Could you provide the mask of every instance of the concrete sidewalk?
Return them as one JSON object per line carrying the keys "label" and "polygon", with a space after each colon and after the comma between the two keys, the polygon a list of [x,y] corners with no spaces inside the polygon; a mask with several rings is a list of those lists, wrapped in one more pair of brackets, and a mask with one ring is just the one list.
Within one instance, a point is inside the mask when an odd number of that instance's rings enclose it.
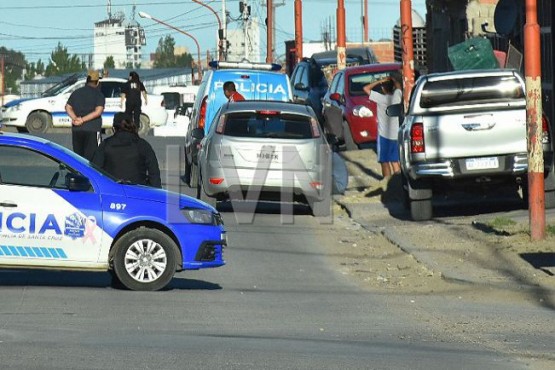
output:
{"label": "concrete sidewalk", "polygon": [[[541,289],[555,296],[555,232],[549,232],[546,241],[532,242],[526,233],[529,229],[528,210],[522,209],[520,199],[504,198],[490,204],[474,200],[479,211],[473,212],[469,206],[456,204],[440,205],[439,215],[427,222],[414,222],[410,220],[410,213],[402,205],[400,178],[393,177],[387,184],[382,180],[374,151],[369,149],[353,152],[343,152],[350,175],[349,186],[345,194],[333,198],[345,210],[352,219],[370,231],[381,233],[391,242],[436,273],[440,273],[444,279],[504,289]],[[546,210],[546,224],[555,229],[555,210]]]}

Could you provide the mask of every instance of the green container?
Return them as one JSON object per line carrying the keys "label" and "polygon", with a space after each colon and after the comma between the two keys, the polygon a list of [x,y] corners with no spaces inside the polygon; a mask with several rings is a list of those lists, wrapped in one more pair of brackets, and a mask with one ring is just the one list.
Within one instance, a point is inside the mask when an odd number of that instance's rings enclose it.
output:
{"label": "green container", "polygon": [[452,46],[448,48],[448,57],[452,65],[454,70],[490,69],[499,69],[500,67],[497,58],[496,59],[490,40],[483,38],[472,38],[460,43]]}

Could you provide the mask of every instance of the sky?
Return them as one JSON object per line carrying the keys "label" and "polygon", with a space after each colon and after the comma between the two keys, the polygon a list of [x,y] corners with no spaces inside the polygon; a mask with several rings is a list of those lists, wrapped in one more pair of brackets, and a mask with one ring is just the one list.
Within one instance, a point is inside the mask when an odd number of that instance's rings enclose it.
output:
{"label": "sky", "polygon": [[[159,39],[167,35],[172,35],[176,42],[176,46],[186,46],[194,56],[197,49],[192,39],[163,25],[139,17],[137,12],[142,11],[154,17],[191,34],[198,40],[203,58],[207,49],[215,50],[218,25],[216,18],[209,10],[189,0],[19,0],[15,1],[1,0],[0,5],[0,46],[22,52],[28,62],[34,62],[40,59],[47,64],[51,53],[60,42],[71,54],[79,55],[93,53],[93,35],[94,23],[108,18],[108,5],[110,1],[112,15],[122,11],[128,20],[133,18],[133,8],[135,4],[135,18],[145,30],[147,44],[143,49],[145,55],[155,52]],[[303,41],[317,41],[322,39],[321,35],[326,26],[331,24],[335,33],[337,0],[303,0]],[[370,39],[392,39],[392,28],[399,18],[399,0],[367,0],[369,12],[369,27]],[[284,41],[294,39],[294,0],[274,0],[275,10],[275,56],[278,60],[284,53]],[[344,0],[346,15],[346,31],[347,41],[361,42],[362,38],[361,6],[363,0]],[[239,0],[209,0],[203,1],[217,11],[221,18],[222,1],[229,14],[228,29],[240,28]],[[265,0],[249,1],[252,17],[258,17],[261,27],[261,40],[262,56],[266,51],[266,41],[264,21],[266,14]],[[425,18],[425,0],[412,0],[412,6],[421,16]]]}

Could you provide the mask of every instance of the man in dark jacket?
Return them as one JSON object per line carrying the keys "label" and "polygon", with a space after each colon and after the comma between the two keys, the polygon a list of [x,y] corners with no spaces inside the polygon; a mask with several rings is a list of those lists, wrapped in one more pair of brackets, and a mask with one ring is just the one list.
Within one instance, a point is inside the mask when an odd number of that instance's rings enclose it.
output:
{"label": "man in dark jacket", "polygon": [[145,140],[139,137],[137,133],[137,129],[130,116],[123,112],[115,113],[113,125],[115,132],[113,136],[104,140],[95,153],[92,162],[122,182],[145,185],[161,188],[161,181],[159,165],[154,151],[150,144]]}

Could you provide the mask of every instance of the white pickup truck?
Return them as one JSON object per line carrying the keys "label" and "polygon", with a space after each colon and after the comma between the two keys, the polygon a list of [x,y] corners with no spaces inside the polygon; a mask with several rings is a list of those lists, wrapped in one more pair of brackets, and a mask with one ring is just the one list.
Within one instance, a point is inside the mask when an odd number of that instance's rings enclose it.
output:
{"label": "white pickup truck", "polygon": [[[473,70],[431,74],[421,77],[415,84],[407,114],[399,130],[399,145],[404,195],[413,220],[426,220],[432,218],[432,194],[456,190],[465,192],[487,190],[501,191],[508,186],[516,190],[521,188],[524,201],[528,200],[527,177],[528,166],[527,153],[526,102],[524,81],[517,72],[510,70]],[[555,176],[549,123],[544,118],[542,145],[544,153],[545,195],[545,208],[555,208]],[[395,115],[394,110],[388,108],[388,114]]]}
{"label": "white pickup truck", "polygon": [[[1,120],[3,125],[16,127],[19,132],[45,133],[54,127],[71,127],[71,120],[65,110],[65,106],[71,93],[85,84],[85,79],[74,76],[63,81],[44,92],[40,98],[14,100],[2,106],[1,111]],[[112,127],[113,117],[116,112],[122,111],[120,95],[126,79],[107,77],[101,80],[100,88],[106,99],[104,111],[102,115],[103,128],[107,129]],[[148,105],[143,102],[139,133],[142,137],[147,134],[150,128],[166,124],[168,115],[165,109],[163,96],[148,94]]]}

